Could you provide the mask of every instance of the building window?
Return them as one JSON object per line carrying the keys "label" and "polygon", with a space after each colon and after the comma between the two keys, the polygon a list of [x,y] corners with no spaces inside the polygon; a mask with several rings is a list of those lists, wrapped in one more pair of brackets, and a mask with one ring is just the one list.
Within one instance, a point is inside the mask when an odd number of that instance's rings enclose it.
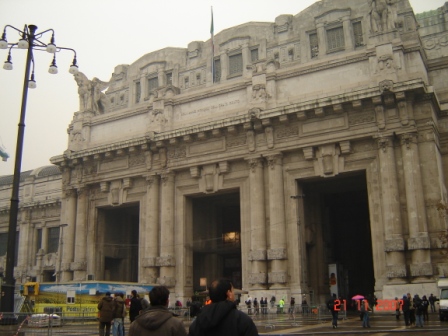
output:
{"label": "building window", "polygon": [[241,75],[243,70],[243,65],[242,54],[240,53],[241,54],[237,54],[230,56],[229,57],[229,76],[232,76]]}
{"label": "building window", "polygon": [[343,27],[335,27],[337,28],[328,29],[327,32],[327,36],[328,52],[333,52],[341,50],[343,50],[345,46],[344,34]]}
{"label": "building window", "polygon": [[189,77],[185,77],[185,88],[189,88]]}
{"label": "building window", "polygon": [[294,51],[292,48],[288,50],[288,59],[289,61],[293,61],[294,59]]}
{"label": "building window", "polygon": [[36,246],[36,252],[35,250],[36,254],[41,248],[42,244],[42,229],[40,228],[38,229],[37,229]]}
{"label": "building window", "polygon": [[220,60],[219,58],[214,60],[214,82],[219,82],[221,78],[221,65]]}
{"label": "building window", "polygon": [[154,78],[149,78],[148,81],[148,92],[150,92],[158,88],[159,87],[158,82],[158,77],[152,77]]}
{"label": "building window", "polygon": [[6,255],[7,251],[7,245],[8,237],[8,233],[0,233],[0,256],[2,256]]}
{"label": "building window", "polygon": [[251,61],[254,62],[255,62],[259,60],[258,48],[254,48],[256,49],[251,49]]}
{"label": "building window", "polygon": [[199,85],[201,84],[201,75],[202,74],[198,73],[196,75],[196,84]]}
{"label": "building window", "polygon": [[141,96],[141,86],[140,82],[136,82],[135,87],[136,90],[135,101],[137,104],[140,100]]}
{"label": "building window", "polygon": [[315,33],[313,33],[309,35],[310,42],[311,58],[315,58],[318,57],[319,51],[318,41],[317,34]]}
{"label": "building window", "polygon": [[364,44],[363,38],[362,25],[360,21],[353,23],[354,38],[355,42],[355,47],[363,46]]}
{"label": "building window", "polygon": [[58,227],[53,227],[48,229],[48,234],[47,249],[46,253],[56,253],[58,250],[59,242],[59,238],[60,228]]}
{"label": "building window", "polygon": [[166,81],[167,85],[172,85],[172,72],[168,72],[170,73],[166,73]]}

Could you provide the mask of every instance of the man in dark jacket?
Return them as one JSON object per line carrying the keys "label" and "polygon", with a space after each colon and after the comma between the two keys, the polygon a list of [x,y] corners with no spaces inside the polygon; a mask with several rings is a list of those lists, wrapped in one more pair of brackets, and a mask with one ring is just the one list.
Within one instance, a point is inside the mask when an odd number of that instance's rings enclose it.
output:
{"label": "man in dark jacket", "polygon": [[116,304],[112,297],[110,292],[106,292],[105,297],[102,298],[97,307],[99,311],[99,336],[110,336],[111,322],[114,318]]}
{"label": "man in dark jacket", "polygon": [[169,298],[170,291],[164,286],[157,286],[152,288],[149,294],[150,300],[150,304],[149,308],[136,317],[129,329],[129,336],[187,336],[187,333],[182,321],[176,317],[177,316],[168,310]]}
{"label": "man in dark jacket", "polygon": [[230,280],[224,279],[214,281],[209,289],[210,299],[212,300],[212,304],[203,307],[200,313],[190,326],[189,331],[189,336],[251,336],[258,336],[258,331],[252,319],[244,313],[238,310],[234,302],[233,286]]}

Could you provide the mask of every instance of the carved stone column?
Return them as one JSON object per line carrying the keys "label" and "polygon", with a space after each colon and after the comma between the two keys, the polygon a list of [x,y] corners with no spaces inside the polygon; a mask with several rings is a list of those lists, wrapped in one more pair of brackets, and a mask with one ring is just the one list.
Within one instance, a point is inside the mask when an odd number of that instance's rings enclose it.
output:
{"label": "carved stone column", "polygon": [[378,152],[380,165],[381,189],[381,199],[385,240],[386,261],[387,269],[387,278],[392,279],[403,278],[407,276],[406,264],[404,251],[405,247],[401,217],[399,192],[397,180],[396,162],[395,157],[393,139],[392,137],[385,137],[377,140],[378,144]]}
{"label": "carved stone column", "polygon": [[268,165],[269,189],[269,205],[270,227],[270,248],[267,252],[267,256],[270,261],[270,271],[268,275],[268,281],[271,285],[270,289],[279,288],[283,288],[287,281],[286,261],[287,257],[286,244],[285,204],[284,199],[282,154],[275,154],[267,157]]}
{"label": "carved stone column", "polygon": [[266,289],[267,277],[267,263],[266,259],[267,255],[266,246],[267,246],[266,237],[266,219],[264,207],[265,203],[264,188],[264,183],[263,162],[261,158],[249,159],[250,203],[250,227],[251,249],[249,255],[249,260],[251,260],[251,272],[249,275],[249,283],[253,285],[252,289]]}
{"label": "carved stone column", "polygon": [[30,264],[29,259],[29,255],[28,250],[32,243],[31,234],[32,233],[31,228],[31,221],[30,210],[26,209],[21,211],[21,215],[22,219],[20,223],[19,240],[20,242],[18,248],[18,261],[17,268],[23,272],[25,272],[28,264]]}
{"label": "carved stone column", "polygon": [[145,206],[146,210],[146,215],[144,223],[144,227],[141,228],[142,236],[141,244],[143,245],[143,254],[141,257],[143,268],[143,280],[147,283],[156,283],[158,276],[158,267],[156,267],[156,260],[158,256],[159,244],[159,186],[160,180],[157,175],[152,175],[147,178],[147,189]]}
{"label": "carved stone column", "polygon": [[406,192],[406,200],[408,219],[409,230],[408,249],[412,251],[412,262],[410,266],[410,275],[414,277],[425,276],[429,276],[433,274],[430,253],[430,239],[428,233],[421,172],[419,155],[417,141],[417,134],[411,133],[407,133],[400,136],[403,160],[404,181]]}
{"label": "carved stone column", "polygon": [[325,56],[327,52],[326,34],[325,27],[323,23],[318,23],[317,25],[316,23],[318,41],[319,49],[319,58],[321,58],[321,56]]}
{"label": "carved stone column", "polygon": [[347,51],[354,50],[354,38],[352,26],[350,19],[350,16],[345,16],[342,18],[343,24],[344,37],[346,49]]}
{"label": "carved stone column", "polygon": [[160,255],[156,261],[156,266],[160,266],[160,276],[157,281],[160,285],[164,285],[168,287],[173,287],[175,284],[175,252],[174,243],[175,241],[174,236],[175,232],[174,227],[174,183],[175,175],[171,172],[168,172],[161,174],[161,199],[160,228],[161,232],[160,251]]}
{"label": "carved stone column", "polygon": [[63,231],[65,237],[62,237],[64,240],[62,255],[61,272],[61,282],[73,280],[73,274],[70,270],[70,265],[74,260],[75,233],[76,221],[77,195],[75,190],[70,189],[65,191],[65,197],[63,200],[65,210],[62,214],[61,220],[61,224],[69,224]]}
{"label": "carved stone column", "polygon": [[74,272],[74,278],[73,280],[77,281],[86,280],[86,238],[86,222],[87,216],[86,212],[87,192],[88,190],[84,187],[78,189],[78,196],[77,205],[76,222],[75,245],[75,251],[74,262],[71,264],[71,268]]}

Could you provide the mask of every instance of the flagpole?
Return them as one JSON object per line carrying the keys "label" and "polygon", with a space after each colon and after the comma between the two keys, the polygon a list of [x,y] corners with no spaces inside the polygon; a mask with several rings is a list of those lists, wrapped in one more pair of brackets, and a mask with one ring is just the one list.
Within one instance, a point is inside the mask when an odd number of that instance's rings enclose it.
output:
{"label": "flagpole", "polygon": [[211,40],[211,67],[212,79],[212,83],[214,83],[215,79],[215,73],[214,54],[214,27],[213,12],[213,8],[211,5],[211,24],[210,28]]}

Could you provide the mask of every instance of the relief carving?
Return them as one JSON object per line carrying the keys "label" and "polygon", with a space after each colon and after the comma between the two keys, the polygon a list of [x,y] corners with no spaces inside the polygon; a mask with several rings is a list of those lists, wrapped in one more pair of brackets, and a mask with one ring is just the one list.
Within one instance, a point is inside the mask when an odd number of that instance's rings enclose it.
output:
{"label": "relief carving", "polygon": [[426,249],[430,249],[430,238],[428,237],[415,237],[413,238],[409,238],[408,241],[408,249],[411,250]]}
{"label": "relief carving", "polygon": [[396,28],[397,14],[395,6],[396,0],[369,0],[370,11],[369,14],[371,33],[379,33],[393,30]]}
{"label": "relief carving", "polygon": [[84,260],[83,262],[72,262],[70,265],[70,270],[73,271],[86,271],[87,269],[87,264]]}
{"label": "relief carving", "polygon": [[176,282],[175,278],[171,277],[165,277],[161,278],[157,278],[157,283],[160,285],[168,287],[174,287],[176,283]]}
{"label": "relief carving", "polygon": [[270,260],[280,260],[287,259],[287,252],[285,248],[279,248],[277,249],[271,249],[267,250],[267,259]]}
{"label": "relief carving", "polygon": [[266,260],[267,255],[267,251],[265,250],[253,250],[249,252],[249,260],[252,261],[262,261]]}
{"label": "relief carving", "polygon": [[267,274],[265,273],[250,273],[249,276],[249,284],[266,284],[267,280]]}
{"label": "relief carving", "polygon": [[432,264],[428,263],[421,263],[419,264],[414,264],[410,265],[410,275],[414,277],[425,276],[429,276],[433,275],[433,271]]}
{"label": "relief carving", "polygon": [[407,276],[407,274],[406,265],[400,265],[396,264],[396,265],[387,266],[387,276],[389,279],[392,278],[402,278]]}
{"label": "relief carving", "polygon": [[269,273],[268,274],[268,283],[286,283],[287,281],[287,273],[285,272],[271,272]]}
{"label": "relief carving", "polygon": [[386,239],[385,242],[385,252],[399,251],[403,251],[405,250],[405,246],[404,239],[402,238],[397,238],[393,239]]}
{"label": "relief carving", "polygon": [[174,256],[165,256],[161,257],[156,257],[155,267],[156,266],[174,266],[176,265],[175,258]]}

